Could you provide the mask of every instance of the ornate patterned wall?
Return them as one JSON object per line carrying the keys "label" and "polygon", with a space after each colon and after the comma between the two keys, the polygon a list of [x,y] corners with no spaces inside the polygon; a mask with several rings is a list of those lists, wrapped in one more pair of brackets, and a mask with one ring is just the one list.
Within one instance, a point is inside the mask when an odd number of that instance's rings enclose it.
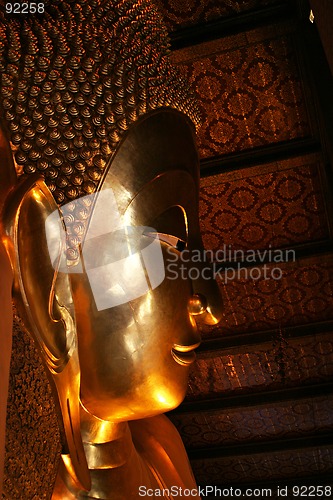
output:
{"label": "ornate patterned wall", "polygon": [[332,379],[333,373],[333,349],[332,332],[314,336],[290,339],[284,347],[282,360],[284,376],[282,376],[277,355],[279,351],[279,345],[273,340],[264,344],[231,348],[226,350],[203,353],[198,357],[197,362],[191,373],[187,400],[202,400],[206,398],[214,398],[234,394],[254,393],[260,391],[266,391],[317,383]]}
{"label": "ornate patterned wall", "polygon": [[[224,301],[224,314],[219,326],[202,328],[203,339],[209,341],[200,353],[191,374],[186,406],[172,416],[194,458],[203,453],[205,458],[191,460],[198,483],[236,486],[247,483],[257,486],[266,481],[305,481],[308,476],[332,473],[333,448],[318,444],[317,449],[309,448],[307,436],[332,432],[331,399],[325,396],[270,403],[270,392],[288,389],[294,394],[310,385],[321,387],[330,382],[333,374],[333,346],[331,333],[311,333],[311,326],[333,320],[333,254],[318,252],[322,244],[332,242],[331,207],[332,195],[325,152],[297,154],[290,152],[296,144],[319,144],[320,132],[316,97],[310,93],[311,79],[302,62],[302,39],[296,21],[283,22],[273,19],[264,26],[230,35],[222,32],[224,27],[237,30],[240,26],[224,21],[240,13],[284,3],[280,2],[179,1],[156,0],[171,31],[219,19],[220,38],[195,45],[188,39],[184,49],[177,50],[171,55],[192,84],[202,111],[203,125],[199,132],[199,151],[203,161],[200,206],[200,220],[206,249],[227,252],[218,281]],[[236,250],[264,250],[293,248],[296,254],[287,262],[266,263],[268,275],[275,266],[282,269],[281,279],[265,279],[263,263],[240,262],[238,273],[224,267],[238,267],[227,262]],[[300,449],[277,452],[256,453],[257,446],[292,438],[300,439]],[[244,407],[252,395],[260,399],[267,396],[267,404]],[[261,161],[253,168],[254,158],[263,158],[270,151],[272,163]],[[185,41],[185,33],[194,33],[196,43],[202,30],[183,30],[181,42]],[[224,398],[230,398],[238,407],[223,408]],[[282,151],[286,159],[275,162],[273,152]],[[288,327],[288,337],[279,336],[279,328]],[[224,339],[230,347],[223,349],[217,347]],[[218,456],[217,446],[224,455],[214,459],[214,448]],[[314,253],[313,257],[304,258],[308,250]],[[290,9],[297,3],[287,2]],[[293,327],[298,327],[294,337]]]}
{"label": "ornate patterned wall", "polygon": [[11,500],[35,499],[33,500],[47,499],[51,497],[62,446],[59,426],[50,386],[36,348],[30,336],[24,330],[22,323],[15,313],[14,321],[13,342],[7,420],[10,424],[7,428],[6,435],[6,452],[4,493],[3,498]]}
{"label": "ornate patterned wall", "polygon": [[329,238],[329,225],[323,190],[323,160],[320,155],[314,154],[287,160],[203,178],[201,182],[201,194],[200,217],[205,247],[216,252],[224,244],[229,249],[256,249],[279,248]]}
{"label": "ornate patterned wall", "polygon": [[241,409],[231,408],[203,412],[199,414],[193,413],[186,413],[171,417],[173,421],[181,432],[185,445],[191,448],[204,448],[216,446],[227,446],[233,444],[238,444],[260,442],[267,440],[277,440],[302,436],[315,432],[328,432],[333,430],[333,397],[320,397],[310,400],[290,401],[272,404],[267,403],[261,406],[247,407]]}
{"label": "ornate patterned wall", "polygon": [[[237,278],[232,269],[220,274],[222,278],[218,280],[222,294],[224,305],[223,317],[219,325],[215,327],[203,327],[202,331],[205,338],[223,336],[265,330],[276,329],[279,325],[286,326],[293,326],[333,319],[333,255],[322,255],[322,263],[318,263],[316,258],[307,258],[295,264],[295,262],[266,264],[266,274],[262,264],[254,268],[248,267],[242,267]],[[280,268],[282,273],[281,279],[271,279],[272,271],[276,266]],[[273,276],[279,273],[274,270]]]}
{"label": "ornate patterned wall", "polygon": [[237,457],[232,457],[208,460],[194,460],[192,463],[193,469],[199,483],[204,484],[224,484],[232,483],[238,486],[247,481],[252,481],[257,485],[268,478],[282,480],[290,479],[294,481],[294,484],[302,484],[301,478],[306,479],[307,476],[311,476],[316,473],[332,472],[333,449],[328,448],[321,449],[312,449],[301,452],[285,452]]}
{"label": "ornate patterned wall", "polygon": [[250,149],[270,144],[308,136],[311,132],[313,124],[309,118],[306,101],[301,83],[301,78],[292,34],[294,27],[288,24],[281,24],[254,30],[218,40],[197,45],[174,52],[173,61],[180,64],[184,75],[190,80],[202,108],[203,122],[198,135],[199,153],[204,158]]}

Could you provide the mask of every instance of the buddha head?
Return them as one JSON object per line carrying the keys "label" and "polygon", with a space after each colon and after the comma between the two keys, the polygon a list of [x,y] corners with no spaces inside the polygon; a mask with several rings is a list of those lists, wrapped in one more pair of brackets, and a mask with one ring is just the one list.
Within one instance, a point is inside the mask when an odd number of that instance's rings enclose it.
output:
{"label": "buddha head", "polygon": [[202,249],[198,216],[199,167],[195,139],[195,127],[199,121],[198,111],[186,83],[168,62],[165,32],[153,7],[147,1],[79,0],[57,0],[44,13],[26,20],[9,18],[0,34],[5,48],[1,54],[3,126],[11,144],[20,181],[8,194],[3,220],[6,246],[15,274],[15,291],[20,312],[28,329],[37,341],[54,385],[64,424],[69,453],[79,482],[86,487],[84,454],[80,437],[79,404],[98,419],[120,422],[153,416],[177,407],[185,397],[189,368],[195,357],[194,350],[200,343],[198,323],[215,324],[220,318],[220,298],[215,281],[206,279],[198,273],[198,280],[185,279],[180,272],[169,273],[168,265],[170,261],[181,267],[181,251]]}

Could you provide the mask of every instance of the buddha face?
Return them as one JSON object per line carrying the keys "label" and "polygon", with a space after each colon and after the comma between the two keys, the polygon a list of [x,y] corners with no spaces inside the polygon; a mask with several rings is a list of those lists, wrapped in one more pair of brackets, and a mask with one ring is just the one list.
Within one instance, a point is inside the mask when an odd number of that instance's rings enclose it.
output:
{"label": "buddha face", "polygon": [[[96,262],[93,271],[83,244],[82,261],[84,272],[70,274],[76,316],[81,377],[81,401],[88,411],[102,420],[122,421],[152,416],[174,408],[179,405],[185,396],[190,365],[195,359],[194,349],[201,343],[196,322],[203,320],[209,323],[217,323],[220,313],[220,300],[215,282],[199,278],[194,282],[176,270],[182,265],[181,253],[184,248],[191,250],[201,248],[198,220],[198,160],[191,127],[187,119],[178,112],[165,110],[149,115],[133,127],[112,159],[99,191],[102,200],[106,190],[112,190],[120,217],[124,225],[139,228],[155,228],[140,233],[141,248],[159,249],[164,267],[162,279],[153,285],[146,267],[143,275],[142,260],[136,251],[136,258],[119,264],[120,274],[135,288],[141,289],[140,280],[144,279],[147,287],[144,293],[139,293],[113,307],[99,306],[93,286],[100,283],[106,294],[116,294],[119,287],[114,281],[114,264],[111,272],[109,267],[110,253],[107,249],[115,246],[115,236],[90,239],[89,244]],[[88,232],[93,233],[103,214],[106,222],[113,217],[107,204],[103,213],[103,204],[97,201],[89,222]],[[125,247],[133,244],[131,238],[125,239]],[[172,277],[167,266],[171,261],[173,265]]]}

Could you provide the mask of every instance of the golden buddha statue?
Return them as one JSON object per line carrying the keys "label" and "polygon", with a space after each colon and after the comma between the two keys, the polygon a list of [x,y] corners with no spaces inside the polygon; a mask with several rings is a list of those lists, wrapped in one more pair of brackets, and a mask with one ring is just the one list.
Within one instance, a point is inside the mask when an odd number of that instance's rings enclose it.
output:
{"label": "golden buddha statue", "polygon": [[[198,194],[199,174],[194,125],[198,123],[198,112],[186,84],[168,62],[165,32],[151,2],[140,0],[56,0],[39,16],[0,18],[3,128],[1,135],[2,177],[8,179],[3,193],[6,197],[2,214],[2,240],[14,274],[14,297],[24,324],[35,340],[53,386],[65,434],[65,445],[52,499],[91,498],[109,500],[160,496],[161,489],[169,499],[186,489],[192,491],[188,498],[198,498],[195,482],[179,434],[163,413],[178,406],[185,396],[190,365],[195,359],[194,349],[200,344],[197,322],[218,323],[220,316],[220,298],[215,280],[204,279],[199,272],[197,280],[184,279],[180,272],[168,275],[168,260],[182,266],[181,251],[202,250],[198,216]],[[16,181],[6,137],[10,142],[20,180]]]}

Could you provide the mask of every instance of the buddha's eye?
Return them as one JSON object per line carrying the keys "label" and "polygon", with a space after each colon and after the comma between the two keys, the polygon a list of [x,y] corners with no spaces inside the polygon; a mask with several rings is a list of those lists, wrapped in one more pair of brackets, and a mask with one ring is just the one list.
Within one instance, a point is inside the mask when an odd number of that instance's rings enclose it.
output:
{"label": "buddha's eye", "polygon": [[186,247],[186,242],[176,236],[158,232],[146,232],[145,235],[152,238],[156,238],[156,237],[161,241],[162,241],[175,248],[180,252],[182,252]]}
{"label": "buddha's eye", "polygon": [[178,251],[179,250],[181,252],[185,249],[186,245],[186,242],[180,239],[178,239],[176,247]]}

